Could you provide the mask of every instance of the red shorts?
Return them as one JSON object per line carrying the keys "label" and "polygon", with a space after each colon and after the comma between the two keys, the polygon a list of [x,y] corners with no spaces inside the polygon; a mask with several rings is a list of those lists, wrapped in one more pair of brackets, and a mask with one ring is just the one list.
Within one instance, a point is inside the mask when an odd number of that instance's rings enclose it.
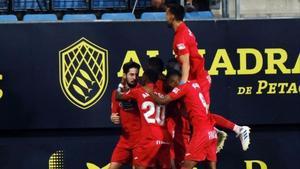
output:
{"label": "red shorts", "polygon": [[135,166],[139,166],[149,168],[155,167],[156,168],[165,169],[169,169],[171,168],[170,159],[170,143],[163,142],[161,141],[148,140],[146,141],[142,141],[139,145],[134,152],[133,163]]}
{"label": "red shorts", "polygon": [[211,161],[216,161],[217,159],[216,155],[217,139],[217,135],[215,130],[213,129],[203,129],[199,132],[198,132],[194,130],[191,140],[187,148],[187,151],[185,155],[185,160],[196,161],[202,161],[206,160]]}
{"label": "red shorts", "polygon": [[111,162],[115,162],[125,164],[132,164],[133,156],[134,149],[137,147],[137,144],[139,140],[139,134],[138,134],[127,137],[121,135],[119,140],[114,150],[111,158]]}

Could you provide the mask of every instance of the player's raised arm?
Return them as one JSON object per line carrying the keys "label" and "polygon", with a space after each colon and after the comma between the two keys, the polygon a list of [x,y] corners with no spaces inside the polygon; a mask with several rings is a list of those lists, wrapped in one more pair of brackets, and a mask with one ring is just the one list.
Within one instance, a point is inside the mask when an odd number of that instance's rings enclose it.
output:
{"label": "player's raised arm", "polygon": [[116,92],[116,99],[120,101],[124,101],[134,99],[133,93],[132,90],[130,90],[126,92],[119,92],[121,91]]}
{"label": "player's raised arm", "polygon": [[190,68],[189,54],[183,54],[185,55],[178,56],[181,63],[182,63],[181,67],[182,71],[181,74],[182,72],[181,81],[179,82],[184,83],[188,81]]}

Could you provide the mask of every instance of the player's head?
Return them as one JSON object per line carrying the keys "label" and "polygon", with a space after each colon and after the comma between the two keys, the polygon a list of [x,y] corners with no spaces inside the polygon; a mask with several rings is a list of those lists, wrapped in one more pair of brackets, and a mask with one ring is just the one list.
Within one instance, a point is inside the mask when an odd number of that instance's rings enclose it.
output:
{"label": "player's head", "polygon": [[158,73],[162,73],[164,69],[164,62],[158,57],[151,57],[153,58],[149,58],[147,62],[147,69],[152,69],[158,72]]}
{"label": "player's head", "polygon": [[137,84],[138,77],[140,66],[138,63],[131,61],[129,62],[124,64],[123,69],[124,74],[126,79],[127,85],[130,87],[135,87]]}
{"label": "player's head", "polygon": [[175,58],[173,58],[169,60],[166,66],[167,71],[168,70],[172,70],[173,69],[179,71],[181,71],[181,66],[177,61]]}
{"label": "player's head", "polygon": [[178,22],[183,21],[185,15],[185,11],[184,7],[179,4],[169,4],[168,6],[167,4],[166,13],[166,18],[169,26],[172,26],[174,22]]}
{"label": "player's head", "polygon": [[181,72],[177,70],[173,69],[170,69],[170,71],[169,69],[166,77],[165,86],[164,86],[166,91],[169,92],[174,88],[178,86],[180,82],[181,78]]}
{"label": "player's head", "polygon": [[152,69],[145,69],[144,73],[141,79],[141,82],[140,82],[143,86],[147,84],[148,83],[156,83],[156,82],[158,79],[159,73],[156,71]]}

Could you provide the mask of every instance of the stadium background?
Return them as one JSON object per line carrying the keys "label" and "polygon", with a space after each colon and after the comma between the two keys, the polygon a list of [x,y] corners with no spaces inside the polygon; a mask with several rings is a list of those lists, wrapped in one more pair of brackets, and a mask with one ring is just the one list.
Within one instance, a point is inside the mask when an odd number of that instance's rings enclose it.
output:
{"label": "stadium background", "polygon": [[[164,21],[88,22],[79,22],[23,23],[10,23],[0,24],[1,39],[0,72],[0,88],[3,93],[0,98],[0,110],[1,114],[0,123],[0,169],[20,169],[51,168],[49,163],[58,164],[52,168],[80,169],[87,168],[87,162],[103,167],[109,162],[110,156],[119,134],[119,126],[113,126],[110,122],[110,98],[111,92],[119,83],[118,73],[121,68],[125,58],[138,58],[143,66],[150,55],[160,57],[165,61],[172,57],[171,48],[173,34]],[[242,152],[239,140],[231,132],[223,150],[219,155],[219,168],[229,168],[248,169],[253,168],[288,169],[296,167],[300,148],[300,107],[299,100],[300,80],[299,31],[300,23],[299,19],[254,19],[242,20],[228,19],[222,20],[188,21],[188,24],[197,37],[200,49],[205,49],[206,67],[211,70],[213,66],[222,66],[231,67],[226,59],[227,53],[234,70],[240,70],[241,50],[256,51],[261,54],[262,69],[254,74],[249,73],[244,75],[238,74],[228,75],[223,68],[219,69],[218,75],[213,75],[212,98],[212,110],[240,124],[252,126],[250,149],[246,152]],[[102,98],[93,106],[84,110],[71,103],[64,94],[60,84],[59,68],[60,51],[83,38],[108,51],[108,81],[108,85]],[[259,80],[265,80],[271,83],[287,83],[288,87],[280,94],[280,87],[276,88],[276,94],[267,93],[270,87],[262,90],[262,94],[257,94]],[[273,51],[275,60],[284,57],[283,51],[287,51],[287,61],[283,64],[287,69],[275,65],[276,73],[269,74],[265,72],[271,61]],[[252,54],[247,54],[247,68],[251,69],[258,64]],[[253,86],[252,94],[238,94],[239,87]],[[295,89],[287,90],[295,83]],[[217,61],[218,56],[222,58]]]}

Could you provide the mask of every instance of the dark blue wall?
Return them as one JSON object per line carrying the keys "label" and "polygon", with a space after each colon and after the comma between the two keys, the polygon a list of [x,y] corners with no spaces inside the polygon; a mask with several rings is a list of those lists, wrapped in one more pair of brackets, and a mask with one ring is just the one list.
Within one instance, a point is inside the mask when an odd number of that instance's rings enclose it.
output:
{"label": "dark blue wall", "polygon": [[[111,92],[117,85],[119,81],[117,74],[121,67],[127,51],[134,50],[143,66],[148,57],[146,54],[147,50],[159,50],[159,57],[166,61],[172,57],[172,41],[173,31],[167,28],[166,22],[123,22],[118,23],[106,22],[102,23],[50,23],[28,24],[0,24],[0,74],[4,75],[0,83],[0,89],[4,91],[0,101],[0,110],[1,114],[0,123],[0,169],[21,169],[48,168],[48,161],[51,154],[58,150],[64,150],[65,169],[83,169],[88,161],[100,166],[108,163],[114,146],[118,138],[119,128],[110,124],[110,100]],[[276,66],[277,74],[266,74],[265,70],[270,62],[264,49],[279,48],[284,49],[288,55],[285,67],[291,69],[300,70],[295,64],[299,59],[300,34],[299,30],[300,20],[294,19],[284,20],[258,20],[187,22],[198,39],[199,48],[206,49],[206,68],[210,69],[218,49],[225,49],[235,70],[240,68],[240,57],[236,49],[253,48],[261,52],[263,63],[262,70],[254,75],[225,75],[224,69],[219,69],[219,75],[212,76],[213,83],[211,91],[212,103],[211,107],[212,111],[223,115],[240,124],[252,126],[252,143],[248,152],[242,152],[238,139],[233,138],[233,132],[226,143],[224,151],[219,155],[219,168],[238,169],[246,168],[244,160],[263,160],[270,169],[289,169],[294,168],[300,141],[300,73],[283,74]],[[59,80],[59,52],[83,37],[98,46],[108,50],[108,85],[102,98],[93,106],[84,110],[71,103],[63,93]],[[295,83],[297,93],[286,94],[279,94],[279,88],[276,94],[267,94],[267,89],[260,95],[256,94],[259,80],[265,80],[271,83],[279,83],[288,82],[289,86]],[[252,94],[247,95],[237,95],[238,87],[253,86]],[[248,68],[254,67],[256,63],[252,56],[247,59]],[[277,59],[282,56],[275,54]]]}

